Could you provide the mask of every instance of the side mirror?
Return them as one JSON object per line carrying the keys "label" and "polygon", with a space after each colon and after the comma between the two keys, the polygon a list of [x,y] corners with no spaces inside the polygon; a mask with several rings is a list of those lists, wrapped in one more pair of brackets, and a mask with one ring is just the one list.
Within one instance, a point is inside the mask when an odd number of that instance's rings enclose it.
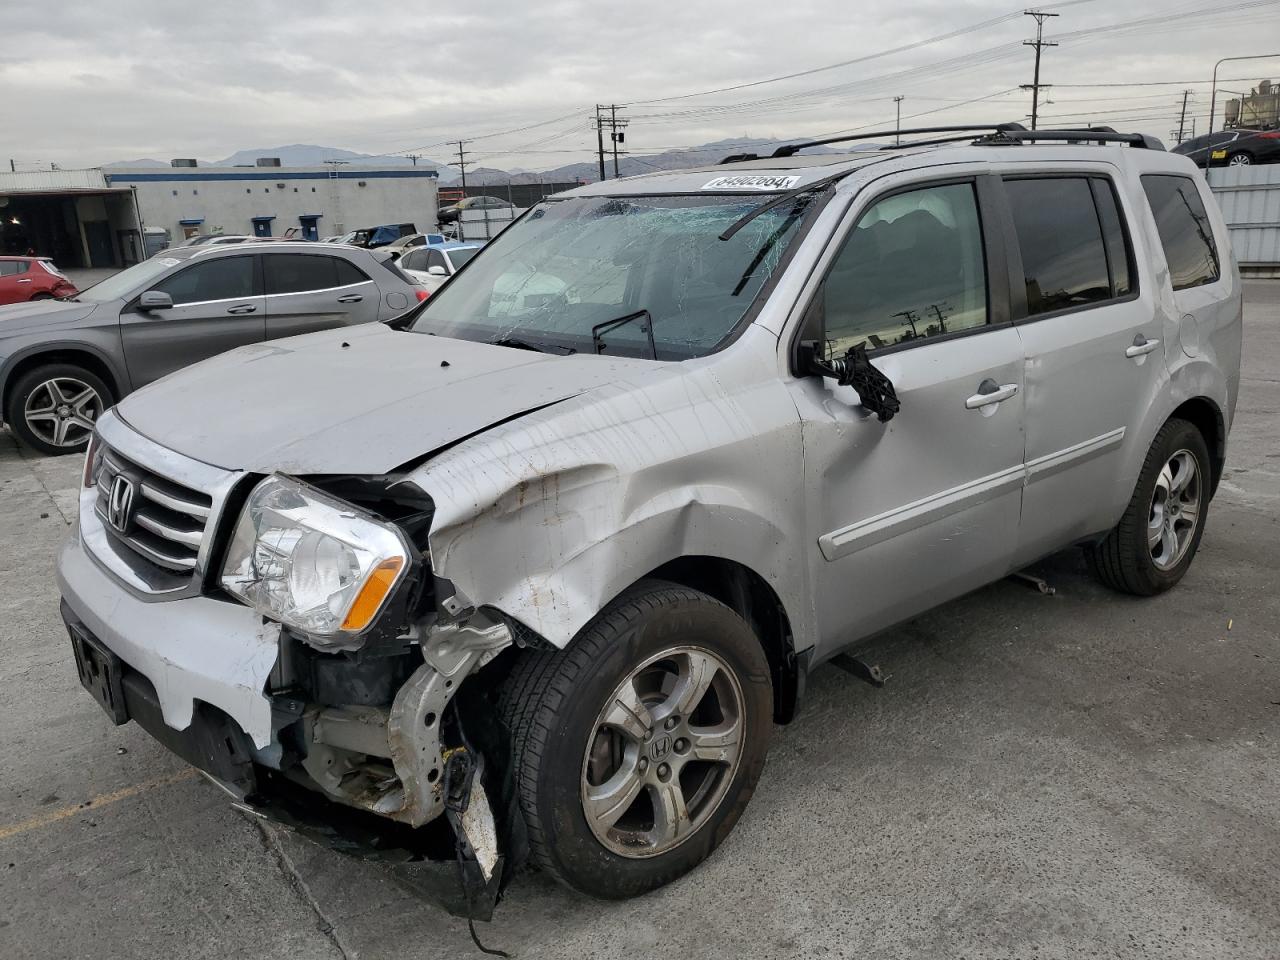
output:
{"label": "side mirror", "polygon": [[867,354],[865,341],[849,348],[844,355],[830,359],[824,359],[820,350],[819,341],[805,340],[798,345],[797,358],[798,374],[806,376],[820,376],[834,378],[840,386],[850,386],[858,393],[862,406],[875,415],[880,422],[888,422],[900,409],[900,403],[893,384],[870,360]]}
{"label": "side mirror", "polygon": [[139,308],[145,311],[172,309],[174,304],[170,294],[160,291],[151,290],[143,293],[139,299]]}
{"label": "side mirror", "polygon": [[439,265],[431,265],[427,270],[428,275],[435,276],[448,276],[447,270],[443,267]]}

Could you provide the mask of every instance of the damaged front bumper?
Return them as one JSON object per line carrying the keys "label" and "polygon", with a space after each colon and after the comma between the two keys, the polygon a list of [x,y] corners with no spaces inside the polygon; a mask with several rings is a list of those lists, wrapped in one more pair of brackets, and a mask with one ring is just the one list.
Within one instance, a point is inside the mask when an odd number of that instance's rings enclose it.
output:
{"label": "damaged front bumper", "polygon": [[[398,881],[457,914],[483,920],[491,912],[503,871],[494,821],[481,775],[482,757],[455,735],[446,735],[446,711],[464,679],[512,642],[507,625],[475,616],[445,625],[428,621],[420,638],[408,637],[397,662],[408,677],[388,704],[319,702],[289,683],[297,661],[316,658],[285,630],[239,604],[201,595],[150,603],[122,589],[88,552],[78,532],[63,546],[57,563],[63,615],[73,640],[82,681],[119,724],[131,719],[226,790],[240,809],[284,824],[337,850],[387,863]],[[337,656],[327,661],[325,693],[342,690],[331,678],[348,661]]]}

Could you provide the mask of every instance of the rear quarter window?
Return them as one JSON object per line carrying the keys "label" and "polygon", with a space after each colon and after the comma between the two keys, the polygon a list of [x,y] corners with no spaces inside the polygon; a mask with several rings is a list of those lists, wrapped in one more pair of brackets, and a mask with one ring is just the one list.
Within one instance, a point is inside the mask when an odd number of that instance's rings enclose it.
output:
{"label": "rear quarter window", "polygon": [[1169,268],[1172,286],[1174,291],[1216,282],[1220,276],[1220,261],[1207,213],[1195,182],[1189,176],[1161,175],[1143,175],[1142,184],[1153,214]]}

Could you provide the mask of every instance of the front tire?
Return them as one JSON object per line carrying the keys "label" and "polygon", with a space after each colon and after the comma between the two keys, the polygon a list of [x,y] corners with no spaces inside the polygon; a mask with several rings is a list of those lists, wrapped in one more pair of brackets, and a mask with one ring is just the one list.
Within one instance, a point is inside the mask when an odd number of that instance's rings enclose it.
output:
{"label": "front tire", "polygon": [[41,453],[59,455],[79,452],[85,450],[97,419],[113,402],[109,388],[96,374],[74,364],[54,363],[32,369],[19,377],[10,395],[5,419],[22,442]]}
{"label": "front tire", "polygon": [[1230,155],[1227,160],[1227,166],[1244,166],[1253,164],[1253,158],[1248,152],[1238,152]]}
{"label": "front tire", "polygon": [[503,696],[519,810],[527,826],[532,862],[568,886],[597,898],[618,899],[639,895],[675,880],[702,862],[727,836],[747,806],[763,766],[771,730],[773,701],[769,667],[757,636],[737,613],[705,594],[662,581],[644,581],[612,603],[564,650],[529,654],[513,669]]}
{"label": "front tire", "polygon": [[1211,474],[1208,450],[1202,434],[1192,423],[1172,418],[1156,434],[1133,494],[1120,523],[1101,542],[1086,548],[1086,556],[1095,578],[1116,591],[1149,597],[1172,587],[1182,579],[1195,556],[1207,519]]}

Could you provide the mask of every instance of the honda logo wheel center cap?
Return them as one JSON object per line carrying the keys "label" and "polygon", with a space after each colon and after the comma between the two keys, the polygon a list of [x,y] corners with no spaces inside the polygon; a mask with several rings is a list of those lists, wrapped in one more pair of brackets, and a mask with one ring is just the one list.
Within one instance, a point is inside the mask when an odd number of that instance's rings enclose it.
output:
{"label": "honda logo wheel center cap", "polygon": [[665,734],[655,738],[650,744],[649,749],[650,756],[653,762],[657,763],[666,759],[670,754],[672,750],[672,739],[670,735]]}

